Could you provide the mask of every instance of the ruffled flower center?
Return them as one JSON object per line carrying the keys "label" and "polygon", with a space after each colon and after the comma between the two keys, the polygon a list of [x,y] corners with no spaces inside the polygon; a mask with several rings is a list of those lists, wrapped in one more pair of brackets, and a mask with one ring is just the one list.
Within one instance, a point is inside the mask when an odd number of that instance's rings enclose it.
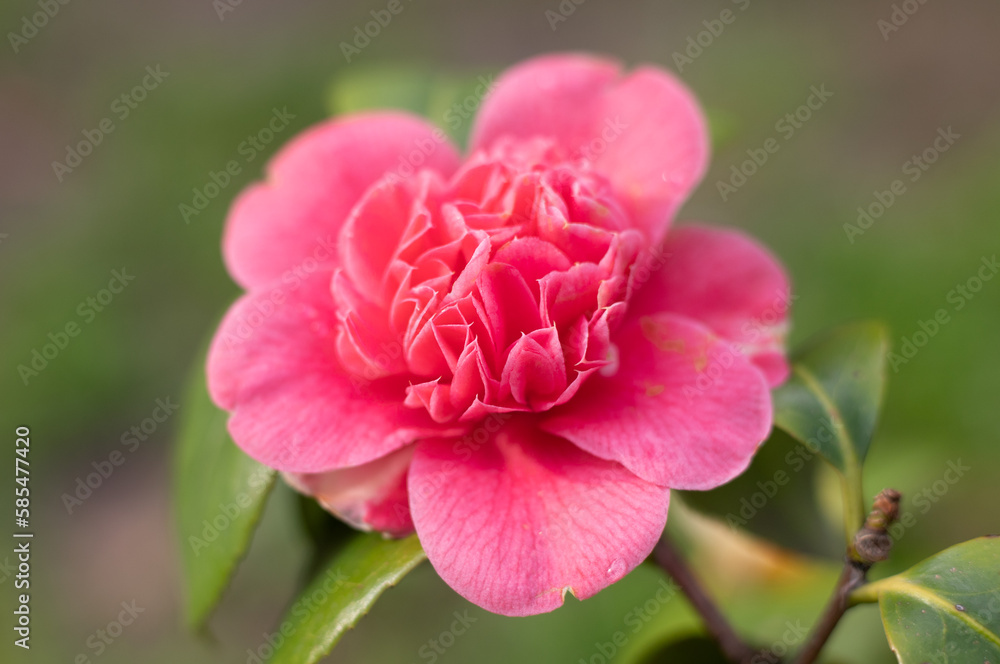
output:
{"label": "ruffled flower center", "polygon": [[585,161],[566,159],[551,143],[540,141],[501,143],[488,153],[477,153],[449,182],[426,170],[407,180],[390,177],[373,186],[354,209],[341,238],[343,266],[332,283],[341,322],[337,337],[337,353],[344,368],[367,381],[394,376],[408,377],[405,404],[426,409],[437,422],[476,419],[491,412],[544,411],[567,401],[590,374],[612,362],[611,332],[623,315],[629,293],[629,276],[643,240],[614,198],[608,181],[591,170]]}

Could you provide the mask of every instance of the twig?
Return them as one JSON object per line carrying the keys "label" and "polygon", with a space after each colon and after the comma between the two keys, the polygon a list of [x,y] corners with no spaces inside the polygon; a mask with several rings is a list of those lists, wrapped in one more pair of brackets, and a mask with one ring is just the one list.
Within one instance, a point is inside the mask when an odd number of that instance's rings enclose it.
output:
{"label": "twig", "polygon": [[676,582],[701,617],[707,629],[718,642],[723,652],[730,661],[740,664],[747,662],[757,654],[734,630],[701,585],[679,553],[664,535],[653,550],[653,558]]}
{"label": "twig", "polygon": [[864,583],[866,571],[853,560],[847,560],[843,570],[828,604],[809,637],[805,645],[794,661],[794,664],[811,664],[819,654],[842,617],[850,605],[848,597],[853,590]]}
{"label": "twig", "polygon": [[898,517],[901,494],[893,489],[885,489],[876,496],[872,509],[863,526],[855,535],[849,546],[844,568],[828,604],[802,649],[792,664],[810,664],[815,661],[847,609],[851,606],[849,596],[854,590],[865,584],[867,573],[874,563],[887,559],[891,548],[892,542],[887,529]]}

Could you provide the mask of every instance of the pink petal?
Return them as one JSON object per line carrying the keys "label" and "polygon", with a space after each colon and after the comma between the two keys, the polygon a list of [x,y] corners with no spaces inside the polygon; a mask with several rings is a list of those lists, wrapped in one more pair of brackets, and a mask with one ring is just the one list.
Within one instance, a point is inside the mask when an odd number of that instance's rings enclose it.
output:
{"label": "pink petal", "polygon": [[564,392],[567,386],[567,375],[564,357],[557,330],[552,327],[536,330],[524,335],[513,344],[506,359],[501,378],[500,399],[505,402],[510,396],[519,404],[543,411]]}
{"label": "pink petal", "polygon": [[407,187],[405,183],[384,181],[369,189],[356,204],[344,226],[340,244],[341,263],[355,288],[371,302],[382,303],[384,278],[391,260],[399,247],[403,232],[411,222],[411,210],[414,196],[413,187]]}
{"label": "pink petal", "polygon": [[342,271],[334,272],[331,288],[337,310],[342,323],[336,337],[336,347],[341,366],[347,373],[359,375],[371,380],[385,376],[402,373],[407,369],[402,346],[397,335],[388,325],[385,312],[362,297]]}
{"label": "pink petal", "polygon": [[483,269],[477,281],[477,289],[479,297],[476,301],[477,307],[481,307],[481,319],[488,326],[494,349],[501,354],[519,338],[522,332],[541,328],[541,321],[538,304],[530,288],[518,270],[504,263],[491,263]]}
{"label": "pink petal", "polygon": [[506,135],[522,138],[542,137],[553,138],[566,148],[575,149],[593,137],[594,123],[593,111],[603,97],[614,85],[620,74],[620,65],[614,61],[577,54],[557,54],[532,58],[506,70],[491,92],[484,100],[473,126],[470,143],[473,149],[489,148],[496,140]]}
{"label": "pink petal", "polygon": [[554,139],[571,155],[592,161],[599,172],[608,177],[634,219],[637,228],[644,230],[653,242],[661,240],[673,215],[704,174],[708,162],[709,147],[706,121],[693,95],[679,81],[662,69],[643,66],[622,79],[618,63],[581,55],[565,54],[537,57],[507,71],[484,102],[473,131],[472,148],[488,148],[505,135],[519,138],[544,137]]}
{"label": "pink petal", "polygon": [[788,309],[792,300],[789,279],[777,259],[758,243],[739,231],[693,225],[680,227],[670,233],[660,254],[644,258],[645,263],[636,272],[637,281],[645,281],[629,306],[629,316],[642,316],[662,312],[674,313],[702,322],[719,335],[740,345],[765,374],[772,386],[779,384],[789,375],[784,353]]}
{"label": "pink petal", "polygon": [[607,132],[615,125],[625,125],[618,138],[607,142],[607,149],[597,158],[596,167],[608,176],[627,202],[632,203],[628,207],[637,220],[639,230],[645,230],[653,242],[661,241],[674,215],[701,180],[707,169],[710,151],[707,123],[697,101],[684,85],[661,69],[652,67],[641,67],[623,80],[613,94],[609,95],[600,113]]}
{"label": "pink petal", "polygon": [[229,309],[213,341],[207,366],[210,394],[217,405],[231,412],[228,428],[234,440],[247,454],[264,464],[283,471],[316,472],[371,462],[425,435],[440,435],[444,429],[434,424],[424,411],[404,407],[405,381],[391,378],[376,380],[346,373],[337,362],[335,350],[336,313],[330,289],[331,273],[318,271],[296,288],[281,284],[243,296]]}
{"label": "pink petal", "polygon": [[536,296],[538,292],[538,281],[550,273],[569,269],[572,264],[565,254],[552,244],[536,237],[517,238],[506,244],[497,251],[493,261],[510,265],[519,271]]}
{"label": "pink petal", "polygon": [[539,286],[543,320],[548,324],[565,325],[582,315],[589,310],[593,310],[597,301],[598,290],[606,273],[601,267],[592,263],[578,263],[565,272],[552,272],[539,280]]}
{"label": "pink petal", "polygon": [[669,313],[626,322],[614,339],[620,351],[620,364],[614,376],[594,374],[569,403],[556,409],[541,425],[545,430],[564,437],[598,457],[619,462],[643,479],[677,489],[710,489],[722,484],[739,475],[749,464],[754,453],[770,431],[772,414],[769,388],[763,376],[742,353],[695,322]]}
{"label": "pink petal", "polygon": [[358,466],[314,474],[285,473],[285,480],[300,492],[314,497],[328,511],[356,528],[363,530],[374,530],[398,537],[413,533],[413,525],[409,509],[406,477],[415,447],[408,446],[372,462]]}
{"label": "pink petal", "polygon": [[567,591],[583,600],[623,577],[649,555],[665,524],[670,491],[640,479],[617,464],[588,455],[566,441],[536,430],[530,417],[494,415],[473,438],[425,440],[418,444],[409,475],[410,504],[416,529],[430,562],[445,581],[463,597],[492,612],[514,616],[543,613],[559,608]]}
{"label": "pink petal", "polygon": [[267,182],[251,185],[234,202],[228,217],[223,246],[227,267],[237,283],[248,289],[269,284],[290,270],[335,264],[338,234],[352,207],[372,184],[390,172],[408,173],[407,168],[418,163],[447,177],[458,167],[458,154],[441,132],[423,120],[400,113],[370,113],[321,123],[298,135],[275,156],[267,168]]}

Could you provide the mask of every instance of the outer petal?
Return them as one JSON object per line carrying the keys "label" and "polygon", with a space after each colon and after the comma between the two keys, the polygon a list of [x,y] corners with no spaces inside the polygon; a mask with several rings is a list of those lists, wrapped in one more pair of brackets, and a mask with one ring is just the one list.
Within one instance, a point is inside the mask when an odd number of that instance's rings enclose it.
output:
{"label": "outer petal", "polygon": [[506,70],[484,101],[472,129],[470,145],[474,149],[489,148],[492,143],[505,135],[526,138],[541,136],[556,139],[563,147],[573,150],[593,139],[594,115],[604,95],[612,89],[620,75],[620,64],[614,61],[578,54],[553,54],[530,59]]}
{"label": "outer petal", "polygon": [[351,209],[373,183],[404,165],[409,169],[415,163],[448,177],[458,166],[458,154],[441,132],[421,119],[401,113],[370,113],[324,122],[302,133],[282,149],[268,165],[267,182],[249,186],[235,201],[229,213],[222,251],[229,271],[237,283],[248,289],[267,285],[294,267],[312,267],[312,263],[331,264],[335,261],[337,236]]}
{"label": "outer petal", "polygon": [[559,438],[537,431],[528,416],[509,418],[483,445],[451,438],[420,441],[411,466],[409,481],[411,508],[418,535],[430,561],[442,578],[461,595],[491,612],[515,616],[545,613],[559,607],[567,590],[583,600],[624,576],[649,554],[665,526],[669,490],[641,480],[616,463],[600,460]]}
{"label": "outer petal", "polygon": [[407,473],[414,450],[413,446],[408,446],[372,462],[359,466],[315,474],[286,473],[285,478],[288,483],[302,493],[315,497],[325,509],[358,529],[379,531],[394,536],[404,536],[413,532],[413,524],[410,515],[406,482]]}
{"label": "outer petal", "polygon": [[337,361],[335,351],[336,314],[330,289],[331,273],[318,271],[295,289],[281,285],[244,296],[233,305],[225,317],[210,348],[208,363],[209,390],[216,404],[231,412],[229,430],[235,442],[254,459],[279,470],[312,473],[370,462],[418,438],[443,432],[424,412],[404,407],[405,386],[391,378],[372,380],[344,373]]}
{"label": "outer petal", "polygon": [[746,469],[756,449],[769,433],[772,419],[770,392],[764,377],[741,352],[693,321],[666,313],[627,322],[615,339],[620,351],[620,365],[614,376],[593,375],[572,400],[541,422],[543,429],[562,436],[598,457],[618,461],[637,475],[652,482],[679,489],[711,489],[732,479]]}
{"label": "outer petal", "polygon": [[572,155],[590,160],[601,173],[608,177],[639,227],[656,243],[663,237],[672,216],[704,175],[710,150],[706,122],[694,97],[677,79],[658,67],[642,67],[622,79],[617,63],[581,55],[563,55],[536,57],[506,72],[484,103],[473,131],[473,148],[486,148],[503,136],[526,138],[537,136],[553,138]]}
{"label": "outer petal", "polygon": [[784,381],[789,371],[784,351],[788,310],[792,299],[789,279],[777,259],[757,242],[739,231],[693,225],[678,228],[669,234],[660,256],[655,256],[643,266],[649,270],[636,272],[639,279],[645,274],[647,280],[629,305],[629,316],[642,316],[662,312],[674,313],[702,322],[719,335],[738,344],[764,372],[772,386]]}

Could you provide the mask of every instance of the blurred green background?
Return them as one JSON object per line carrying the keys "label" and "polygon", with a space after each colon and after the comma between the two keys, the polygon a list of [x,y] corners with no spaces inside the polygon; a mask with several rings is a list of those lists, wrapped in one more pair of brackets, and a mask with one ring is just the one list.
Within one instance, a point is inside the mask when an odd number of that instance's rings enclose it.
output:
{"label": "blurred green background", "polygon": [[[610,53],[629,64],[653,61],[677,73],[695,90],[711,117],[716,146],[711,171],[680,217],[745,228],[773,249],[794,276],[793,345],[840,321],[876,317],[889,323],[895,351],[942,307],[951,320],[891,376],[886,411],[865,471],[868,494],[890,484],[904,492],[916,525],[906,529],[883,573],[900,569],[948,545],[1000,529],[996,475],[1000,458],[1000,350],[1000,279],[989,281],[959,310],[948,294],[1000,250],[1000,5],[969,0],[927,2],[892,33],[879,26],[894,13],[891,2],[618,2],[591,0],[577,4],[551,1],[489,3],[413,0],[348,64],[341,46],[386,2],[239,2],[201,0],[165,3],[69,2],[33,34],[23,21],[40,11],[38,3],[16,0],[0,6],[0,24],[7,36],[0,65],[0,282],[0,430],[11,470],[0,473],[0,513],[11,513],[15,425],[31,426],[34,548],[32,579],[34,628],[30,654],[12,647],[13,578],[1,571],[2,661],[135,663],[242,662],[274,631],[299,579],[306,554],[288,489],[275,491],[249,555],[212,623],[215,640],[207,644],[186,634],[181,624],[179,570],[169,494],[170,447],[180,415],[172,415],[143,440],[124,448],[121,436],[152,415],[158,398],[183,403],[183,383],[201,345],[236,290],[223,269],[218,245],[228,203],[287,137],[345,106],[408,99],[442,125],[447,102],[480,74],[489,75],[535,53],[571,49]],[[595,599],[527,620],[492,616],[458,598],[424,565],[388,594],[331,655],[329,662],[407,664],[419,662],[601,662],[599,644],[625,629],[630,648],[695,625],[681,600],[671,600],[633,632],[629,613],[655,595],[660,573],[644,567]],[[783,637],[790,623],[812,621],[833,578],[826,571],[800,579],[747,577],[737,567],[710,582],[741,625],[766,645]],[[796,500],[768,504],[747,526],[801,551],[835,560],[839,549],[831,484],[819,461],[810,461],[787,490]],[[874,607],[861,607],[840,626],[826,662],[892,662]],[[776,437],[744,480],[704,501],[721,515],[732,514],[793,445]],[[740,189],[722,201],[717,184],[773,135],[781,147]],[[241,159],[242,172],[188,224],[179,210],[231,159]],[[68,509],[63,496],[116,449],[126,458],[87,500]],[[907,191],[852,242],[843,228],[898,178]],[[115,128],[60,181],[52,165],[107,117]],[[38,375],[23,378],[18,369],[71,321],[81,330]],[[903,165],[949,127],[961,136],[913,183]],[[266,125],[275,107],[296,116],[249,164],[240,143]],[[806,101],[812,86],[825,86],[833,95],[786,140],[775,124]],[[100,653],[87,642],[133,600],[144,612]],[[148,66],[168,74],[132,108],[114,101],[143,81]],[[89,303],[122,268],[135,280],[93,315]],[[474,619],[465,635],[447,638],[456,610]],[[957,483],[942,482],[951,461],[971,467]],[[382,99],[365,85],[395,80],[395,93]],[[733,18],[716,37],[705,32],[724,10]],[[1,545],[0,566],[13,557],[11,545]],[[700,36],[703,46],[677,59]]]}

